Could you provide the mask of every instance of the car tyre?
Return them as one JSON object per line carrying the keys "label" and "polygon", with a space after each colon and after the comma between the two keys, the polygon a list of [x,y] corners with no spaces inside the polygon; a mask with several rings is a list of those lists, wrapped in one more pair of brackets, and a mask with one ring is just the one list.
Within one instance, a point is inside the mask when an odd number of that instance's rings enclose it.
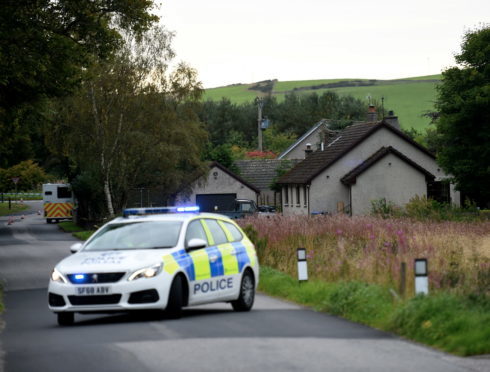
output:
{"label": "car tyre", "polygon": [[73,325],[74,323],[74,313],[72,312],[59,312],[61,313],[57,313],[57,320],[59,325],[62,326],[66,326]]}
{"label": "car tyre", "polygon": [[240,286],[240,294],[237,300],[231,302],[232,306],[235,311],[249,311],[252,307],[254,302],[255,294],[255,282],[253,274],[250,270],[246,270],[243,275]]}
{"label": "car tyre", "polygon": [[166,312],[169,317],[173,319],[179,319],[182,315],[182,308],[184,303],[183,298],[183,287],[182,278],[179,274],[179,276],[175,277],[172,283],[170,290],[168,302],[166,309]]}

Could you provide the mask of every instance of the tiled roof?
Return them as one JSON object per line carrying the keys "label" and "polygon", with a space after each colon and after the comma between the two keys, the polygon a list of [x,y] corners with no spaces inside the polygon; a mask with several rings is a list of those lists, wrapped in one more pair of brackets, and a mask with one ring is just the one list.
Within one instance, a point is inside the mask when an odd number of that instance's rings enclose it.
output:
{"label": "tiled roof", "polygon": [[223,171],[233,178],[234,178],[238,181],[244,185],[248,187],[257,193],[260,193],[260,191],[257,187],[257,186],[251,183],[235,173],[230,170],[222,165],[218,162],[215,161],[209,164],[209,168],[211,169],[215,166]]}
{"label": "tiled roof", "polygon": [[279,179],[278,183],[283,184],[308,184],[319,174],[330,166],[364,140],[381,128],[386,128],[430,156],[435,157],[428,150],[411,139],[402,132],[383,121],[378,122],[370,122],[353,124],[347,127],[325,147],[324,151],[318,151],[314,152]]}
{"label": "tiled roof", "polygon": [[400,152],[391,146],[386,147],[382,147],[363,162],[341,178],[341,182],[347,185],[355,184],[358,176],[389,154],[393,154],[425,175],[428,180],[434,181],[435,176]]}
{"label": "tiled roof", "polygon": [[277,171],[280,169],[288,170],[299,161],[292,160],[269,159],[253,159],[249,160],[239,160],[234,163],[240,171],[241,176],[260,190],[268,190],[277,176]]}
{"label": "tiled roof", "polygon": [[[244,185],[248,187],[256,193],[260,193],[260,191],[257,187],[241,177],[241,176],[233,172],[218,162],[212,161],[213,162],[208,162],[208,166],[209,170],[203,173],[202,171],[196,172],[190,177],[191,181],[185,186],[192,184],[202,178],[206,178],[208,175],[210,170],[214,167],[218,168],[224,172]],[[182,187],[180,191],[185,188]]]}

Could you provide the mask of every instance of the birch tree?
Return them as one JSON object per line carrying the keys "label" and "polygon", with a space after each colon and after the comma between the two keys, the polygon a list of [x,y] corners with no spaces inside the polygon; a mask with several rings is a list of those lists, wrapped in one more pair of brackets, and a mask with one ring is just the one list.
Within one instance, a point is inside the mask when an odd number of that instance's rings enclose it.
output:
{"label": "birch tree", "polygon": [[206,133],[198,120],[194,109],[202,91],[196,71],[181,62],[170,72],[169,65],[175,55],[171,48],[172,34],[160,26],[153,28],[141,37],[127,34],[119,51],[109,63],[102,63],[90,71],[90,76],[76,95],[65,100],[58,106],[50,138],[55,148],[69,158],[80,172],[87,170],[96,173],[105,198],[105,207],[109,216],[116,214],[125,204],[129,190],[141,184],[147,186],[162,185],[169,194],[184,184],[191,173],[204,168],[200,158],[202,147],[206,141]]}

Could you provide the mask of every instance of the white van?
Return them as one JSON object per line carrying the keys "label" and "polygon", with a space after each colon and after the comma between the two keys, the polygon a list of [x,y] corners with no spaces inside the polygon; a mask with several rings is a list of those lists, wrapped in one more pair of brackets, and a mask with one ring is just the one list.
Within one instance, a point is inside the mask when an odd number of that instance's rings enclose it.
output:
{"label": "white van", "polygon": [[43,196],[43,202],[44,216],[46,219],[47,223],[57,222],[64,219],[73,219],[74,198],[73,193],[69,184],[64,184],[58,183],[56,184],[43,184],[42,192]]}

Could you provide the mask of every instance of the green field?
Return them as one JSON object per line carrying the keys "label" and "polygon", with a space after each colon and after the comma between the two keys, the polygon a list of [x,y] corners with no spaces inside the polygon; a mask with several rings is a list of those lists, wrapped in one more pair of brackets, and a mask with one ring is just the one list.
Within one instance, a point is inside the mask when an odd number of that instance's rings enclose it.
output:
{"label": "green field", "polygon": [[[436,96],[436,89],[437,81],[442,77],[439,75],[426,76],[389,80],[375,80],[374,85],[364,86],[352,86],[320,88],[321,85],[346,82],[346,86],[356,81],[364,83],[370,82],[366,79],[336,79],[275,82],[272,94],[276,96],[279,101],[283,99],[285,94],[294,90],[299,94],[306,94],[314,92],[321,94],[326,91],[330,90],[342,95],[350,95],[366,101],[367,106],[370,99],[379,102],[384,98],[385,112],[392,109],[398,117],[402,127],[407,129],[412,128],[419,130],[425,130],[429,124],[429,119],[421,116],[426,112],[434,109],[434,103]],[[251,102],[257,95],[264,95],[264,93],[248,89],[255,84],[242,84],[210,89],[205,91],[204,100],[219,100],[225,97],[235,103]]]}

